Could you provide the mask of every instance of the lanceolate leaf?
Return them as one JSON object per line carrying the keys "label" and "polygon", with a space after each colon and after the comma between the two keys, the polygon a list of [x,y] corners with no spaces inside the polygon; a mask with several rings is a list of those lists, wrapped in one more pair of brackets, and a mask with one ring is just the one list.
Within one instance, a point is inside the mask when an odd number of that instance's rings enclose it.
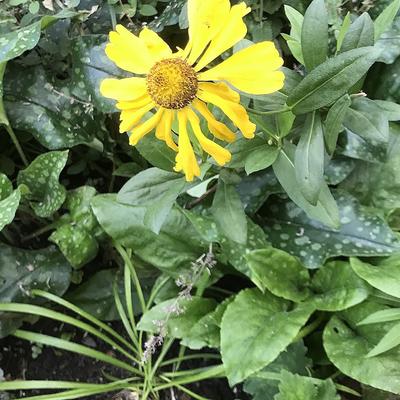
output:
{"label": "lanceolate leaf", "polygon": [[308,117],[295,152],[295,158],[294,162],[297,182],[300,186],[301,191],[306,200],[313,205],[317,205],[324,182],[324,151],[323,130],[319,113],[312,112]]}
{"label": "lanceolate leaf", "polygon": [[395,0],[385,8],[382,13],[378,16],[374,22],[375,34],[375,40],[379,39],[383,32],[388,29],[391,25],[399,10],[400,6],[400,0]]}
{"label": "lanceolate leaf", "polygon": [[302,114],[328,105],[332,103],[347,92],[369,69],[379,56],[380,52],[372,47],[365,47],[348,51],[340,54],[326,61],[313,70],[310,74],[305,77],[289,96],[287,100],[287,104],[292,107],[295,114]]}
{"label": "lanceolate leaf", "polygon": [[328,52],[328,15],[324,0],[313,0],[305,12],[301,35],[301,47],[305,65],[309,72],[326,60]]}
{"label": "lanceolate leaf", "polygon": [[344,38],[341,48],[341,52],[348,51],[357,48],[369,46],[373,46],[374,42],[374,26],[372,21],[368,13],[365,12],[355,20],[350,26]]}
{"label": "lanceolate leaf", "polygon": [[293,340],[314,310],[310,307],[299,306],[290,311],[290,302],[278,298],[267,292],[263,294],[257,289],[247,289],[240,292],[228,307],[222,319],[221,334],[221,352],[226,374],[231,385],[241,382],[252,374],[260,370],[275,360],[278,356]]}

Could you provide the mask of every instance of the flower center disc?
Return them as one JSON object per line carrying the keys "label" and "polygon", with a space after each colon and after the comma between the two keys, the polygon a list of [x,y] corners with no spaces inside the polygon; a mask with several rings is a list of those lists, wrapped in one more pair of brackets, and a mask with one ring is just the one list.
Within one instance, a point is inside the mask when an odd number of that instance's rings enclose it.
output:
{"label": "flower center disc", "polygon": [[177,59],[167,59],[157,62],[150,70],[147,76],[147,89],[154,102],[160,106],[170,109],[180,109],[185,107],[193,101],[196,95],[198,87],[198,83],[195,71],[183,60],[176,58]]}

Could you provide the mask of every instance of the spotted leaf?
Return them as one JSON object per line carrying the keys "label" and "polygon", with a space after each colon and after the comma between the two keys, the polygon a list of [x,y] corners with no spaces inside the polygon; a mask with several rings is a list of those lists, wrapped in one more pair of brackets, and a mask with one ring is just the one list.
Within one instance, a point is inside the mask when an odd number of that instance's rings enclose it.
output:
{"label": "spotted leaf", "polygon": [[12,191],[12,184],[4,174],[0,174],[0,231],[8,224],[14,219],[15,213],[19,205],[21,194],[19,189]]}

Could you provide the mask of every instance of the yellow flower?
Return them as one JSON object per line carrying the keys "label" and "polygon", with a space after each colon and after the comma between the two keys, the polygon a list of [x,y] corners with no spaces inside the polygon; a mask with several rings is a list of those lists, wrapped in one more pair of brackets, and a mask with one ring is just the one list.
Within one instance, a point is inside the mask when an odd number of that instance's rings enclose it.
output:
{"label": "yellow flower", "polygon": [[[245,37],[247,30],[242,18],[251,10],[243,3],[231,6],[229,0],[188,0],[189,41],[185,49],[173,53],[168,45],[154,32],[145,27],[137,37],[121,25],[116,25],[116,31],[110,32],[106,52],[107,56],[119,67],[136,75],[125,79],[106,79],[102,81],[100,89],[103,96],[118,100],[117,107],[120,111],[120,132],[130,132],[129,143],[136,146],[137,142],[155,128],[155,135],[177,153],[175,170],[184,172],[187,180],[191,181],[201,173],[192,145],[194,141],[220,165],[227,163],[231,157],[230,152],[212,140],[203,133],[200,125],[199,115],[206,120],[210,132],[215,138],[232,143],[237,135],[224,124],[217,120],[207,106],[209,103],[220,108],[246,139],[254,137],[256,126],[250,121],[245,109],[240,103],[240,95],[231,88],[253,94],[266,94],[274,92],[283,87],[284,75],[279,69],[283,62],[273,43],[269,41],[254,44],[237,52],[224,61],[206,70],[208,64]],[[172,124],[176,119],[178,123],[178,131],[176,135],[172,130]],[[146,114],[154,109],[154,113],[149,119],[142,121]]]}

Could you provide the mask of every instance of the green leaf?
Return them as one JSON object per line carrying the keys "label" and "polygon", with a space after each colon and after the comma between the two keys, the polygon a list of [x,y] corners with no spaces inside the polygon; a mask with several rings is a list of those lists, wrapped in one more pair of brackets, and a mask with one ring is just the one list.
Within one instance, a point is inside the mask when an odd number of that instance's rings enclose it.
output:
{"label": "green leaf", "polygon": [[260,147],[255,150],[246,158],[245,163],[245,170],[248,175],[253,173],[267,168],[273,164],[277,157],[279,153],[279,148],[268,144],[264,144],[264,145]]}
{"label": "green leaf", "polygon": [[[394,21],[391,27],[383,32],[379,39],[374,46],[383,50],[377,62],[382,62],[386,64],[390,64],[394,63],[400,54],[400,18],[398,15],[394,20]],[[389,82],[390,85],[393,82]]]}
{"label": "green leaf", "polygon": [[339,133],[343,130],[343,121],[347,111],[351,103],[350,97],[346,94],[337,100],[332,106],[329,110],[324,124],[324,131],[325,143],[327,150],[329,154],[333,154],[335,149]]}
{"label": "green leaf", "polygon": [[31,133],[42,145],[51,150],[68,148],[80,144],[89,144],[93,142],[95,135],[104,132],[101,122],[102,118],[96,118],[90,111],[93,106],[89,103],[83,103],[72,96],[71,87],[67,81],[58,81],[52,76],[46,74],[42,67],[21,68],[13,64],[9,64],[4,81],[5,85],[5,99],[4,103],[10,123],[13,128]]}
{"label": "green leaf", "polygon": [[345,52],[357,48],[369,46],[374,46],[374,26],[370,16],[367,12],[365,12],[357,18],[350,26],[344,38],[341,48],[341,52]]}
{"label": "green leaf", "polygon": [[175,159],[176,153],[166,145],[163,141],[159,140],[153,135],[147,135],[142,138],[136,146],[139,153],[152,165],[158,168],[168,171],[173,171],[175,163]]}
{"label": "green leaf", "polygon": [[309,112],[331,104],[346,93],[370,68],[379,56],[380,52],[372,47],[366,47],[348,51],[340,54],[328,60],[321,64],[308,74],[292,92],[287,99],[287,105],[293,108],[294,114],[301,114]]}
{"label": "green leaf", "polygon": [[385,309],[385,306],[371,302],[365,302],[341,313],[340,315],[334,316],[326,326],[323,335],[324,347],[331,362],[344,374],[362,383],[384,390],[394,393],[400,394],[400,374],[398,366],[400,357],[400,349],[395,349],[375,357],[366,358],[367,354],[394,325],[394,323],[387,323],[365,326],[357,326],[358,322],[374,312]]}
{"label": "green leaf", "polygon": [[375,40],[379,39],[382,34],[392,25],[393,21],[397,14],[400,8],[400,0],[395,0],[390,4],[389,4],[375,20],[374,22],[375,36],[374,34]]}
{"label": "green leaf", "polygon": [[9,125],[9,122],[4,108],[3,99],[3,78],[6,66],[6,62],[2,63],[0,63],[0,124]]}
{"label": "green leaf", "polygon": [[381,354],[386,352],[396,347],[400,344],[400,323],[398,323],[389,330],[384,336],[381,340],[367,355],[367,357],[374,357]]}
{"label": "green leaf", "polygon": [[281,151],[277,159],[273,165],[274,172],[278,180],[292,201],[294,202],[306,212],[309,217],[320,221],[326,225],[332,227],[337,227],[339,224],[339,212],[334,199],[329,190],[328,186],[324,183],[322,186],[319,198],[317,204],[314,206],[307,201],[299,187],[296,176],[296,170],[294,162],[295,147],[291,143],[287,143]]}
{"label": "green leaf", "polygon": [[268,375],[272,372],[278,375],[282,370],[289,371],[293,373],[303,374],[307,374],[312,361],[306,358],[307,349],[301,341],[296,342],[291,344],[279,355],[277,359],[259,372],[249,377],[244,384],[244,391],[252,395],[252,400],[258,400],[273,399],[273,396],[279,392],[278,387],[279,381],[268,379]]}
{"label": "green leaf", "polygon": [[321,120],[319,113],[314,112],[308,116],[302,133],[295,152],[294,164],[296,175],[296,179],[300,187],[301,192],[307,201],[313,205],[317,205],[319,200],[321,191],[324,183],[324,135]]}
{"label": "green leaf", "polygon": [[366,281],[372,286],[390,295],[400,298],[400,256],[394,255],[386,259],[380,261],[375,265],[364,262],[356,258],[351,258],[350,261],[352,267],[356,274]]}
{"label": "green leaf", "polygon": [[19,56],[26,51],[31,49],[35,47],[38,42],[40,38],[41,30],[41,22],[39,21],[32,24],[12,32],[7,33],[0,36],[0,64]]}
{"label": "green leaf", "polygon": [[388,141],[389,135],[389,128],[388,119],[379,106],[373,101],[363,97],[354,99],[350,108],[347,109],[344,120],[344,126],[361,137],[368,141],[377,141],[385,143]]}
{"label": "green leaf", "polygon": [[400,320],[400,308],[392,308],[390,309],[378,311],[369,315],[364,319],[357,324],[359,325],[363,325],[387,322]]}
{"label": "green leaf", "polygon": [[140,7],[139,11],[141,15],[146,16],[152,16],[157,14],[157,11],[152,5],[148,4],[144,4]]}
{"label": "green leaf", "polygon": [[291,28],[290,35],[281,34],[287,42],[288,46],[291,51],[293,55],[300,63],[304,65],[304,61],[302,52],[301,41],[302,24],[304,19],[303,15],[294,8],[288,5],[285,5],[284,8],[286,16],[290,23]]}
{"label": "green leaf", "polygon": [[269,364],[276,359],[281,352],[292,342],[313,311],[312,308],[300,306],[290,311],[291,307],[289,302],[275,297],[267,292],[263,294],[256,289],[247,289],[240,292],[235,299],[227,308],[222,320],[221,331],[221,352],[226,374],[231,385],[237,384]]}
{"label": "green leaf", "polygon": [[226,183],[220,178],[214,198],[211,210],[217,224],[223,233],[225,235],[230,239],[241,244],[245,244],[247,240],[247,219],[240,198],[234,185]]}
{"label": "green leaf", "polygon": [[184,0],[172,0],[168,1],[167,5],[161,14],[157,19],[153,19],[149,24],[149,28],[157,32],[162,31],[166,25],[167,26],[174,25],[178,23],[180,14],[183,8],[186,3]]}
{"label": "green leaf", "polygon": [[66,191],[64,186],[59,183],[59,177],[61,172],[66,164],[68,157],[68,151],[54,151],[39,155],[27,168],[19,172],[17,181],[19,185],[23,184],[27,186],[30,192],[28,196],[32,208],[39,217],[49,217],[62,206],[66,197]]}
{"label": "green leaf", "polygon": [[377,106],[384,111],[385,115],[389,121],[399,121],[400,119],[400,105],[390,101],[380,100],[374,100],[375,105]]}
{"label": "green leaf", "polygon": [[267,234],[267,238],[273,246],[281,249],[299,258],[308,268],[317,268],[324,264],[326,259],[342,255],[347,256],[364,256],[368,257],[389,255],[400,250],[400,242],[385,222],[369,210],[361,206],[355,198],[343,192],[337,192],[336,198],[340,212],[341,225],[339,229],[328,228],[310,218],[290,201],[275,198],[265,210],[265,216],[262,221],[262,225]]}
{"label": "green leaf", "polygon": [[21,194],[19,189],[12,191],[12,185],[8,178],[3,174],[0,173],[0,231],[7,225],[12,222],[14,218],[20,202]]}
{"label": "green leaf", "polygon": [[360,303],[366,299],[370,292],[367,285],[353,271],[348,262],[342,261],[333,261],[321,267],[312,278],[311,287],[313,294],[308,301],[319,310],[328,311],[340,311],[348,308]]}
{"label": "green leaf", "polygon": [[185,216],[179,210],[173,209],[164,224],[158,236],[144,225],[145,207],[134,206],[118,203],[115,199],[115,195],[106,195],[95,196],[92,201],[92,208],[102,228],[117,242],[126,247],[131,248],[138,257],[170,275],[176,276],[190,268],[191,263],[206,251],[208,246]]}
{"label": "green leaf", "polygon": [[305,300],[310,293],[307,286],[309,285],[309,274],[305,267],[296,258],[281,250],[270,247],[265,249],[251,251],[246,256],[251,271],[254,276],[253,280],[262,291],[266,289],[275,295],[290,300],[297,302]]}
{"label": "green leaf", "polygon": [[71,224],[60,225],[60,227],[50,235],[49,240],[58,246],[63,254],[73,267],[77,269],[83,266],[95,258],[98,251],[98,243],[91,233],[84,228],[79,226],[75,226]]}
{"label": "green leaf", "polygon": [[[190,332],[194,325],[203,317],[213,310],[214,310],[217,304],[215,300],[198,297],[194,297],[190,299],[176,298],[168,300],[158,304],[145,313],[142,317],[137,327],[138,329],[154,333],[158,330],[157,324],[154,322],[163,321],[167,322],[168,335],[180,339],[184,338],[186,335],[190,335]],[[179,308],[182,312],[177,314],[171,310]]]}
{"label": "green leaf", "polygon": [[248,158],[255,152],[259,149],[266,146],[266,142],[265,138],[261,135],[257,135],[252,139],[250,140],[242,137],[226,146],[227,150],[231,152],[232,156],[231,161],[227,165],[227,167],[232,168],[237,168],[244,167]]}
{"label": "green leaf", "polygon": [[[71,292],[68,292],[67,299],[75,305],[81,308],[95,317],[105,321],[112,321],[120,319],[115,303],[113,292],[113,283],[116,278],[118,291],[121,301],[125,302],[124,286],[124,282],[122,274],[118,274],[118,269],[106,269],[97,272]],[[154,280],[148,278],[140,277],[141,286],[146,298],[150,290]],[[142,312],[137,294],[132,286],[132,302],[135,315],[139,315]]]}
{"label": "green leaf", "polygon": [[337,394],[335,385],[331,379],[322,381],[318,381],[307,376],[302,376],[283,370],[281,373],[281,380],[279,386],[279,393],[274,398],[274,400],[339,400],[340,396]]}
{"label": "green leaf", "polygon": [[339,52],[340,52],[344,38],[349,28],[351,23],[350,12],[347,12],[347,13],[341,25],[339,32],[337,36],[337,40],[336,51]]}
{"label": "green leaf", "polygon": [[187,333],[182,341],[182,345],[189,347],[191,349],[200,349],[207,346],[207,347],[220,348],[220,330],[222,318],[228,305],[233,301],[234,297],[231,296],[219,304],[214,310],[200,318],[193,326],[188,333]]}
{"label": "green leaf", "polygon": [[304,19],[302,26],[301,37],[301,44],[304,63],[308,72],[309,72],[326,60],[328,53],[328,15],[324,0],[313,0],[305,12]]}
{"label": "green leaf", "polygon": [[[51,292],[60,296],[65,293],[70,283],[70,279],[71,269],[68,263],[59,251],[54,247],[38,250],[27,250],[9,246],[0,242],[0,301],[4,303],[17,302],[22,303],[26,302],[31,304],[38,302],[31,295],[30,291],[34,289],[39,289]],[[3,337],[9,334],[22,324],[23,317],[11,315],[0,318],[0,336]]]}
{"label": "green leaf", "polygon": [[169,214],[175,201],[180,194],[190,187],[181,174],[173,173],[164,171],[157,168],[150,168],[139,173],[126,182],[117,195],[117,201],[126,204],[136,206],[145,206],[147,209],[144,218],[144,224],[155,233],[159,233],[162,226]]}

